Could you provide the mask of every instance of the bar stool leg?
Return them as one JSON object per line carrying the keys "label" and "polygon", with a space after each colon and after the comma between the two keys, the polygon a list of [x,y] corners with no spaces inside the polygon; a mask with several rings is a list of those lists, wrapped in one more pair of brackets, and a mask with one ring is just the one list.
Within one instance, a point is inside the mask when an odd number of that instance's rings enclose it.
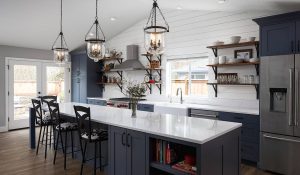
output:
{"label": "bar stool leg", "polygon": [[83,171],[83,165],[85,162],[85,156],[86,152],[87,142],[85,142],[85,144],[82,156],[81,170],[80,174],[82,175]]}
{"label": "bar stool leg", "polygon": [[58,131],[60,135],[60,140],[61,140],[63,155],[65,153],[63,141],[62,133],[61,133],[59,129]]}
{"label": "bar stool leg", "polygon": [[52,145],[52,125],[50,125],[50,137],[49,142],[50,142],[49,146],[51,149]]}
{"label": "bar stool leg", "polygon": [[41,124],[40,129],[39,135],[38,142],[36,150],[36,155],[38,155],[39,148],[41,135],[43,127],[42,126]]}
{"label": "bar stool leg", "polygon": [[46,127],[46,139],[45,152],[45,160],[47,157],[47,153],[48,139],[48,124]]}
{"label": "bar stool leg", "polygon": [[53,164],[55,164],[56,160],[57,151],[58,147],[59,137],[60,135],[58,130],[57,132],[56,145],[54,145],[55,153],[54,152],[54,157]]}
{"label": "bar stool leg", "polygon": [[96,167],[97,157],[97,142],[95,142],[94,155],[94,175],[96,175],[97,165]]}
{"label": "bar stool leg", "polygon": [[102,171],[102,158],[101,155],[102,157],[101,151],[102,153],[102,148],[101,141],[99,141],[99,161],[100,167],[100,171]]}
{"label": "bar stool leg", "polygon": [[42,141],[42,145],[44,142],[44,138],[46,126],[44,126],[43,130]]}
{"label": "bar stool leg", "polygon": [[73,131],[70,131],[71,135],[71,141],[72,155],[72,159],[74,159],[74,150],[73,137]]}
{"label": "bar stool leg", "polygon": [[66,171],[66,162],[67,148],[67,139],[68,133],[66,130],[65,135],[65,145],[64,149],[65,147],[64,158],[64,168]]}

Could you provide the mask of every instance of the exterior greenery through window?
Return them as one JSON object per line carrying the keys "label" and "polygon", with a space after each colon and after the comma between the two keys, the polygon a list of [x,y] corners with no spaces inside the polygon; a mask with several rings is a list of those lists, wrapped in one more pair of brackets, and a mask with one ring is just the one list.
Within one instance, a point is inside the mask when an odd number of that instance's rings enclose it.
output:
{"label": "exterior greenery through window", "polygon": [[207,96],[208,94],[207,81],[208,83],[208,69],[206,66],[208,63],[208,58],[199,58],[197,59],[184,59],[168,60],[167,65],[167,72],[171,78],[166,82],[168,82],[167,87],[167,91],[168,95],[175,96],[176,96],[176,92],[178,88],[181,88],[183,92],[183,95],[188,96]]}

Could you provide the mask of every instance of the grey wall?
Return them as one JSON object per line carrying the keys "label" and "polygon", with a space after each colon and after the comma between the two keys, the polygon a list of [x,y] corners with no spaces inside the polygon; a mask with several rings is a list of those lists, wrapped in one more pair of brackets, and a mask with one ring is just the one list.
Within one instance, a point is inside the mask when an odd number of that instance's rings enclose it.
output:
{"label": "grey wall", "polygon": [[5,57],[23,58],[32,59],[36,59],[51,60],[52,58],[52,51],[50,50],[43,50],[27,48],[14,47],[10,46],[4,46],[0,45],[0,100],[0,127],[2,127],[6,125],[6,102],[5,81],[5,67],[6,69],[5,62]]}

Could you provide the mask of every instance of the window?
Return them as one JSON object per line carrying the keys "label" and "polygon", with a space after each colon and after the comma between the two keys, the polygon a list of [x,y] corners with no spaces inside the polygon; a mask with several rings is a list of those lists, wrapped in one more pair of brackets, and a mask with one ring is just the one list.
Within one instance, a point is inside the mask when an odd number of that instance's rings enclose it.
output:
{"label": "window", "polygon": [[167,91],[169,95],[176,96],[177,88],[181,88],[183,92],[183,95],[188,96],[207,96],[208,94],[207,81],[208,83],[208,69],[206,66],[208,63],[208,58],[200,58],[196,59],[188,59],[172,60],[168,60],[167,65],[167,72],[168,76],[166,77],[171,77],[167,81]]}

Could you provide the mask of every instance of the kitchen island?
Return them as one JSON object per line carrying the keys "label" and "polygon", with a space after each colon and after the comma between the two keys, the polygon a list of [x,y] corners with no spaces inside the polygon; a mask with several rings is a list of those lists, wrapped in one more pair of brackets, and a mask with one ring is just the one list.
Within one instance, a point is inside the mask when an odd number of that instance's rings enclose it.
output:
{"label": "kitchen island", "polygon": [[[138,111],[136,119],[131,117],[131,110],[78,103],[64,103],[59,105],[61,114],[68,117],[75,117],[73,105],[78,105],[90,107],[93,122],[106,125],[109,131],[108,152],[109,175],[153,175],[159,174],[166,175],[172,174],[176,175],[193,174],[178,170],[169,165],[162,154],[157,157],[157,143],[171,145],[176,155],[177,161],[182,161],[186,156],[195,158],[195,174],[200,175],[240,175],[240,146],[241,124],[214,120],[164,114],[160,114],[149,112]],[[31,143],[35,145],[34,141],[35,137],[33,132],[35,127],[31,127]],[[31,115],[31,126],[34,126],[34,115]],[[165,153],[164,147],[161,147],[161,152]],[[32,108],[30,114],[35,114]]]}

